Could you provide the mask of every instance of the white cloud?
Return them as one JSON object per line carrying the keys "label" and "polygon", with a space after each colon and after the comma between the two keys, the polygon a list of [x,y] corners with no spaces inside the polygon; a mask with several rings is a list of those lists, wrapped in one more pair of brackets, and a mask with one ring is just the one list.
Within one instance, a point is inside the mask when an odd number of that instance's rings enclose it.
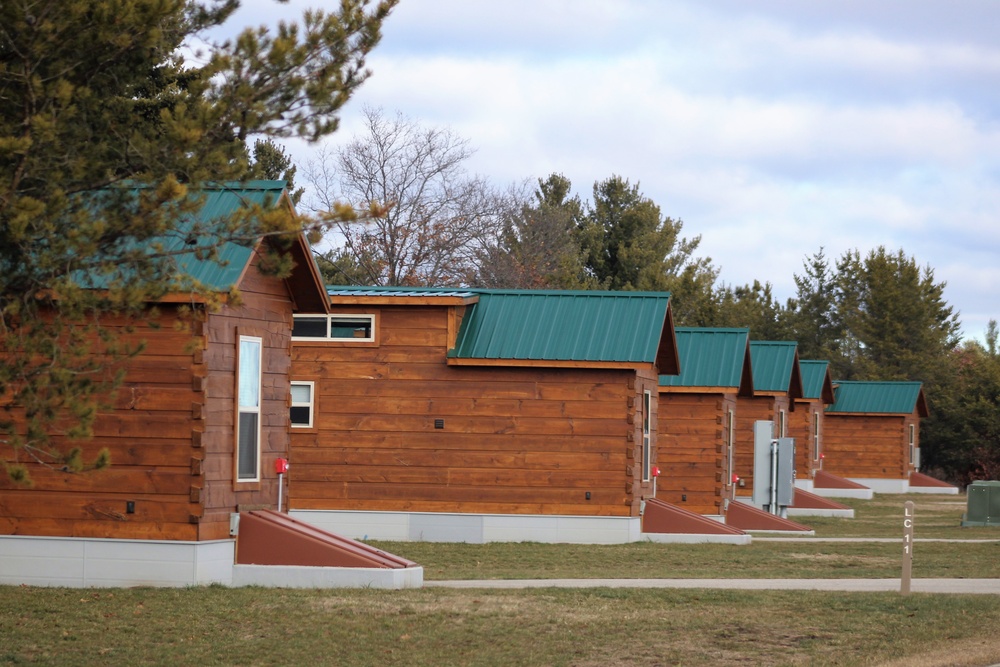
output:
{"label": "white cloud", "polygon": [[[1000,4],[970,0],[959,13],[949,3],[893,0],[808,3],[786,0],[696,2],[679,0],[509,0],[403,0],[387,23],[384,40],[368,61],[374,73],[345,112],[341,142],[357,128],[362,103],[400,112],[428,125],[448,125],[478,149],[469,168],[502,183],[559,171],[568,176],[585,199],[594,181],[617,173],[633,180],[670,215],[684,219],[686,236],[703,235],[701,253],[712,256],[726,282],[771,281],[781,297],[789,296],[803,259],[824,247],[830,259],[850,249],[901,248],[949,283],[946,298],[963,313],[967,333],[982,331],[989,316],[1000,317],[1000,294],[996,290],[1000,257],[1000,92],[994,84],[1000,71],[1000,53],[992,29],[1000,18]],[[249,17],[273,2],[245,2]],[[299,162],[310,153],[299,145],[294,150]]]}

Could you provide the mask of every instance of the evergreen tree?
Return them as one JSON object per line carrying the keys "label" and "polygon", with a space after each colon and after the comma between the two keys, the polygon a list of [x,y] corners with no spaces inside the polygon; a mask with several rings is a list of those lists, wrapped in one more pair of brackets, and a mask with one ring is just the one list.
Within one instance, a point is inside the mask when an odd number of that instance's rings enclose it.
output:
{"label": "evergreen tree", "polygon": [[682,312],[684,297],[690,297],[692,305],[692,321],[702,308],[701,304],[695,307],[696,298],[713,286],[717,273],[708,258],[695,258],[693,254],[700,243],[700,236],[689,240],[680,236],[683,222],[662,215],[659,206],[622,177],[614,176],[594,184],[593,203],[579,226],[579,236],[587,273],[594,278],[601,288],[616,290],[673,291],[676,311]]}
{"label": "evergreen tree", "polygon": [[959,344],[960,325],[957,316],[943,298],[945,283],[936,283],[931,267],[921,268],[901,250],[893,254],[880,247],[862,259],[857,250],[846,252],[839,262],[835,289],[837,300],[837,325],[840,329],[839,354],[831,360],[841,379],[920,380],[933,387],[947,372],[946,355]]}
{"label": "evergreen tree", "polygon": [[794,274],[797,291],[796,297],[788,302],[785,315],[787,320],[790,334],[794,340],[798,341],[800,358],[830,360],[836,356],[841,333],[836,324],[837,314],[837,306],[834,281],[835,277],[821,248],[817,253],[803,263],[805,275]]}
{"label": "evergreen tree", "polygon": [[752,340],[771,341],[793,340],[794,337],[785,320],[785,312],[773,294],[773,286],[769,283],[762,284],[755,280],[752,284],[738,287],[724,286],[717,291],[718,312],[711,326],[734,327],[749,327]]}
{"label": "evergreen tree", "polygon": [[292,163],[291,158],[282,147],[269,138],[265,139],[257,139],[254,144],[252,155],[252,160],[247,177],[251,179],[278,180],[286,180],[286,189],[293,204],[298,204],[305,192],[304,188],[296,188],[294,180],[298,168]]}
{"label": "evergreen tree", "polygon": [[921,423],[921,467],[925,471],[963,487],[976,479],[1000,479],[1000,357],[996,352],[995,321],[991,321],[992,337],[988,331],[986,348],[974,341],[968,341],[948,355],[949,376],[934,388],[934,408],[929,418]]}
{"label": "evergreen tree", "polygon": [[[27,455],[72,469],[82,465],[72,453],[47,451],[48,435],[54,424],[73,437],[89,436],[99,395],[121,375],[105,373],[108,363],[136,352],[100,323],[112,316],[120,322],[139,316],[166,293],[179,290],[207,296],[202,286],[184,283],[157,239],[178,234],[177,222],[198,205],[199,184],[243,179],[249,171],[246,143],[252,136],[318,139],[336,130],[339,110],[368,76],[364,59],[379,40],[381,25],[397,0],[342,0],[335,12],[309,11],[300,24],[282,22],[274,32],[264,27],[245,30],[232,40],[209,44],[193,66],[185,61],[181,48],[227,20],[239,6],[238,0],[5,0],[0,3],[0,331],[3,348],[0,389],[8,415],[0,425],[16,457]],[[249,243],[265,234],[288,237],[302,228],[282,212],[250,208],[209,227],[184,230],[183,240],[208,258],[226,239]],[[352,217],[352,211],[338,207],[329,218]],[[23,466],[7,464],[12,477],[23,476]],[[288,271],[288,265],[274,265],[274,272]],[[16,430],[14,416],[28,424]]]}
{"label": "evergreen tree", "polygon": [[480,252],[475,275],[470,282],[481,287],[535,289],[584,289],[593,286],[594,280],[584,272],[581,252],[576,232],[582,218],[582,205],[577,196],[570,196],[571,186],[570,180],[560,174],[552,174],[546,179],[540,179],[532,201],[513,204],[496,241],[486,244]]}

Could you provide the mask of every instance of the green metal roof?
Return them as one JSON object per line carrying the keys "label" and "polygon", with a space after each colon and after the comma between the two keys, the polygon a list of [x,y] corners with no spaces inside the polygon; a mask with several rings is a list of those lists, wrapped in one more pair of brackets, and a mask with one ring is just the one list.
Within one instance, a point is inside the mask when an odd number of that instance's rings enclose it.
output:
{"label": "green metal roof", "polygon": [[827,398],[832,398],[832,384],[829,379],[829,362],[820,360],[800,360],[799,365],[802,377],[803,391],[803,398],[816,400],[824,398],[824,393],[825,385],[831,384],[827,394]]}
{"label": "green metal roof", "polygon": [[[191,248],[191,252],[179,254],[175,260],[178,273],[182,276],[192,279],[213,290],[226,291],[237,283],[252,255],[253,246],[227,242],[218,248],[218,259],[199,259],[193,250],[200,246],[204,247],[211,244],[211,239],[201,239],[194,247],[188,244],[188,233],[197,225],[206,226],[217,220],[225,219],[241,207],[249,205],[272,206],[277,205],[285,188],[285,181],[258,180],[232,184],[204,185],[191,194],[202,198],[201,208],[195,213],[178,220],[171,234],[151,239],[145,243],[149,246],[158,245],[168,254]],[[81,278],[87,287],[98,288],[107,287],[102,278],[95,276],[86,276]]]}
{"label": "green metal roof", "polygon": [[657,357],[668,318],[670,293],[636,292],[496,290],[472,290],[479,294],[478,302],[470,305],[462,321],[455,348],[449,352],[449,357],[460,359],[619,362],[659,362]]}
{"label": "green metal roof", "polygon": [[[185,221],[188,225],[196,222],[207,223],[227,217],[245,205],[276,206],[285,188],[285,181],[266,181],[262,180],[224,186],[202,188],[197,192],[205,198],[201,209],[192,220]],[[215,290],[227,290],[237,283],[254,250],[251,246],[228,242],[220,247],[218,261],[197,259],[193,253],[178,257],[178,269],[186,275]],[[182,234],[170,238],[176,249],[182,248]]]}
{"label": "green metal roof", "polygon": [[835,403],[826,409],[828,413],[907,414],[912,414],[916,409],[921,416],[928,416],[927,408],[922,389],[922,383],[918,381],[838,381],[834,383]]}
{"label": "green metal roof", "polygon": [[801,393],[801,387],[794,387],[797,379],[801,385],[801,377],[798,372],[797,343],[793,341],[751,341],[750,346],[754,391],[789,392],[797,395]]}
{"label": "green metal roof", "polygon": [[695,328],[679,327],[675,329],[681,373],[677,375],[659,375],[659,386],[690,387],[740,387],[749,337],[749,328]]}

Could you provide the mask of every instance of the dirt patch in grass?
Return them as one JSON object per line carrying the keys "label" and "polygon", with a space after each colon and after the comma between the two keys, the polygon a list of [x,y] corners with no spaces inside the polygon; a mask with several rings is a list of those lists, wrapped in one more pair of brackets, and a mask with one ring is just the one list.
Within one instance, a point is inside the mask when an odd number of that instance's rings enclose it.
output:
{"label": "dirt patch in grass", "polygon": [[879,667],[979,667],[1000,664],[1000,646],[994,636],[987,638],[979,638],[950,642],[945,647],[928,650],[922,653],[892,660],[887,662],[879,663]]}

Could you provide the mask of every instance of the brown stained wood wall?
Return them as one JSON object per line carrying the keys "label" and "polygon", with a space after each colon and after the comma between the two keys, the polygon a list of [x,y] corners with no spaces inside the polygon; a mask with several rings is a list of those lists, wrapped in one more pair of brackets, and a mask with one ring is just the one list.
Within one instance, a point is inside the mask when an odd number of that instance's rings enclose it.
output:
{"label": "brown stained wood wall", "polygon": [[367,308],[334,308],[333,312],[377,314],[376,346],[333,342],[293,342],[292,380],[315,380],[317,397],[313,429],[292,429],[289,507],[296,509],[427,511],[438,512],[638,516],[641,495],[651,492],[651,483],[641,482],[642,421],[640,408],[643,389],[656,390],[656,371],[613,370],[453,366],[446,365],[449,313],[448,307],[414,306]]}
{"label": "brown stained wood wall", "polygon": [[821,461],[815,459],[814,416],[818,414],[819,424],[819,440],[822,445],[824,434],[824,404],[819,400],[796,400],[795,410],[788,414],[788,437],[794,438],[796,447],[795,460],[795,479],[812,479],[816,471],[821,469]]}
{"label": "brown stained wood wall", "polygon": [[[205,372],[200,363],[205,339],[197,323],[192,334],[173,330],[177,311],[165,306],[157,319],[138,323],[130,339],[146,341],[146,349],[129,363],[124,381],[113,401],[114,409],[98,414],[92,439],[76,443],[57,436],[53,441],[60,450],[81,446],[85,461],[92,461],[102,447],[110,449],[112,465],[106,470],[72,474],[32,465],[28,468],[35,484],[30,488],[19,487],[0,475],[0,534],[167,539],[191,539],[197,534],[192,519],[201,512],[190,498],[193,452],[191,443],[196,414],[203,413],[201,394],[196,388]],[[123,322],[109,318],[104,325],[116,329]],[[129,515],[126,502],[135,502],[135,512]]]}
{"label": "brown stained wood wall", "polygon": [[730,394],[716,393],[661,392],[659,396],[659,414],[658,453],[661,475],[657,482],[656,498],[700,514],[719,514],[728,485],[728,412],[737,408],[735,392]]}
{"label": "brown stained wood wall", "polygon": [[[278,491],[274,460],[288,455],[290,445],[288,408],[290,391],[292,302],[284,282],[256,271],[256,258],[240,285],[241,304],[234,308],[224,307],[220,312],[210,316],[206,329],[209,344],[205,356],[206,372],[209,380],[205,395],[205,409],[208,415],[201,440],[202,473],[200,500],[204,513],[199,522],[199,539],[221,539],[229,536],[229,515],[239,509],[276,507]],[[234,484],[235,414],[236,377],[235,369],[237,342],[240,335],[259,336],[263,341],[260,464],[261,478],[259,482]]]}
{"label": "brown stained wood wall", "polygon": [[[33,487],[25,490],[0,475],[0,534],[181,540],[228,538],[229,516],[242,503],[274,504],[277,490],[273,479],[273,457],[288,450],[287,409],[291,306],[282,281],[262,277],[251,267],[242,286],[243,305],[209,315],[207,324],[193,323],[191,333],[174,329],[178,318],[176,308],[163,305],[156,320],[139,322],[131,339],[146,341],[145,350],[128,364],[124,382],[113,399],[113,409],[99,413],[91,440],[69,443],[57,437],[59,447],[81,446],[85,460],[91,460],[103,446],[110,449],[112,465],[105,470],[73,475],[32,466]],[[236,327],[249,327],[265,334],[264,420],[264,474],[271,476],[255,490],[233,491],[233,406]],[[127,513],[127,502],[134,502],[134,513]],[[109,318],[105,326],[121,325]]]}
{"label": "brown stained wood wall", "polygon": [[[909,460],[909,424],[918,425],[919,419],[914,415],[868,415],[828,413],[825,418],[825,428],[823,446],[825,454],[823,470],[840,477],[883,479],[906,479],[914,469]],[[919,427],[916,428],[916,443],[919,447]]]}
{"label": "brown stained wood wall", "polygon": [[741,397],[737,398],[735,448],[734,463],[735,471],[742,483],[736,490],[736,496],[748,496],[752,494],[754,473],[754,422],[759,421],[774,421],[776,435],[781,435],[778,432],[779,412],[784,409],[787,420],[790,416],[789,401],[787,396],[758,395],[751,397]]}

